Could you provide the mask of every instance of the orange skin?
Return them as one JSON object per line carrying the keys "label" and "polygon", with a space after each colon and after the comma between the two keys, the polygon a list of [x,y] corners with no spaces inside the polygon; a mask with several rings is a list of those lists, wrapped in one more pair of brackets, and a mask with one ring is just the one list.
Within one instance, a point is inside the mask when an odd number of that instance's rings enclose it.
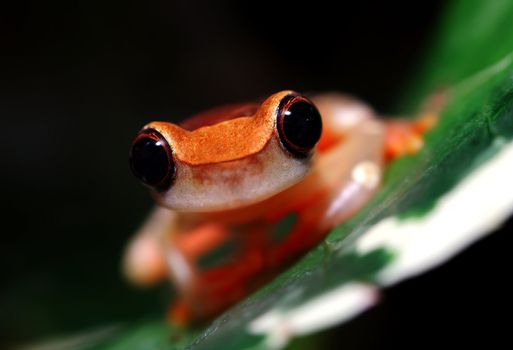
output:
{"label": "orange skin", "polygon": [[308,158],[297,160],[282,148],[276,129],[276,109],[282,99],[292,92],[286,91],[272,95],[261,104],[238,105],[218,108],[189,119],[180,125],[155,121],[144,127],[155,129],[164,136],[171,147],[177,171],[170,191],[155,193],[156,201],[161,204],[131,242],[125,255],[124,270],[129,279],[140,285],[151,285],[169,276],[180,296],[173,303],[168,316],[174,324],[184,324],[213,317],[252,292],[321,241],[330,229],[352,216],[369,200],[379,187],[383,165],[405,154],[415,153],[422,145],[424,133],[434,125],[437,114],[427,113],[415,121],[395,120],[386,123],[378,120],[372,110],[360,101],[338,94],[321,95],[311,98],[323,118],[323,131],[316,148]]}

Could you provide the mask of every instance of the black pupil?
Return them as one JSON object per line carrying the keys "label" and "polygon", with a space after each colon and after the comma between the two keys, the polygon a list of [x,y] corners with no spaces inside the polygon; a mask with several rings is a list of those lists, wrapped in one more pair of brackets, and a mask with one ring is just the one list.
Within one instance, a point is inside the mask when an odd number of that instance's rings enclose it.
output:
{"label": "black pupil", "polygon": [[313,148],[320,138],[322,130],[322,120],[320,115],[315,106],[307,102],[301,101],[292,104],[287,110],[283,112],[282,123],[282,130],[287,142],[291,146],[299,151],[308,151]]}
{"label": "black pupil", "polygon": [[170,165],[170,160],[168,157],[167,145],[165,141],[148,136],[143,136],[133,144],[130,157],[130,164],[134,175],[140,179],[144,183],[151,186],[158,186],[167,177]]}

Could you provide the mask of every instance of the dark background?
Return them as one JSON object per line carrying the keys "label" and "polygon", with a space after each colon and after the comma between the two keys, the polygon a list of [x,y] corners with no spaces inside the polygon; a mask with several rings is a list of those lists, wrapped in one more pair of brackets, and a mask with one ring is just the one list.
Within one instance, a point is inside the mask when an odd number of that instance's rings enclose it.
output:
{"label": "dark background", "polygon": [[[398,99],[422,58],[431,32],[443,9],[443,1],[407,2],[342,2],[336,7],[320,0],[304,6],[297,2],[185,1],[142,2],[42,1],[17,1],[0,9],[0,110],[2,137],[1,187],[3,224],[0,257],[0,345],[27,341],[120,321],[137,320],[149,315],[161,315],[167,302],[165,288],[139,292],[126,284],[120,275],[119,264],[123,246],[153,205],[147,191],[132,178],[127,165],[127,152],[133,136],[142,125],[155,119],[178,120],[203,109],[225,103],[252,100],[286,88],[302,91],[343,90],[361,97],[382,113],[394,113]],[[512,288],[506,286],[508,275],[507,250],[511,241],[505,229],[456,258],[447,266],[386,291],[383,304],[348,325],[326,332],[330,343],[341,342],[348,348],[376,348],[389,345],[409,347],[404,338],[437,346],[448,339],[457,344],[501,338],[500,317],[512,315],[506,299]]]}

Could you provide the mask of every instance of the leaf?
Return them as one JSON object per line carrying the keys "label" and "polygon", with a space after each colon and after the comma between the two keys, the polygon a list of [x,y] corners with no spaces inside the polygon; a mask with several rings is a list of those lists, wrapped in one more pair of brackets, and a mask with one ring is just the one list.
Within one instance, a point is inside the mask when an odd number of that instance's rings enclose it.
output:
{"label": "leaf", "polygon": [[[427,135],[425,146],[417,155],[397,160],[388,169],[383,187],[370,203],[354,218],[333,230],[323,243],[267,286],[221,316],[204,329],[184,330],[170,329],[159,319],[128,327],[103,342],[103,349],[139,348],[156,350],[166,344],[173,347],[240,349],[281,348],[295,335],[304,334],[347,320],[378,300],[378,288],[420,272],[442,262],[500,222],[511,210],[511,200],[507,193],[499,194],[505,201],[497,201],[497,216],[477,219],[473,225],[482,231],[455,229],[452,233],[453,241],[436,241],[436,235],[426,238],[420,230],[429,230],[443,220],[450,220],[455,206],[469,191],[480,190],[506,161],[511,161],[512,153],[506,146],[513,134],[513,39],[509,19],[513,17],[513,5],[507,1],[482,2],[476,1],[453,1],[444,18],[424,64],[401,105],[403,111],[414,110],[425,97],[437,89],[444,88],[451,98],[436,128]],[[407,259],[415,244],[425,244],[422,259]],[[390,228],[402,239],[394,241]],[[501,183],[500,176],[496,182],[498,190]]]}

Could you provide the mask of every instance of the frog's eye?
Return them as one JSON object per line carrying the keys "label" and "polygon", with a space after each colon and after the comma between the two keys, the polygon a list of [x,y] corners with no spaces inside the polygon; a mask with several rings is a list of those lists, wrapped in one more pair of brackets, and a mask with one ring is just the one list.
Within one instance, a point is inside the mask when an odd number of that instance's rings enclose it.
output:
{"label": "frog's eye", "polygon": [[175,171],[171,148],[166,140],[160,133],[153,129],[144,129],[138,135],[134,141],[130,153],[130,164],[132,171],[137,178],[146,185],[156,190],[161,191],[167,190],[170,187]]}
{"label": "frog's eye", "polygon": [[322,130],[322,121],[320,113],[312,102],[302,95],[292,94],[283,98],[278,108],[277,123],[277,128],[281,142],[288,151],[294,155],[300,157],[305,157],[313,148],[320,138]]}

